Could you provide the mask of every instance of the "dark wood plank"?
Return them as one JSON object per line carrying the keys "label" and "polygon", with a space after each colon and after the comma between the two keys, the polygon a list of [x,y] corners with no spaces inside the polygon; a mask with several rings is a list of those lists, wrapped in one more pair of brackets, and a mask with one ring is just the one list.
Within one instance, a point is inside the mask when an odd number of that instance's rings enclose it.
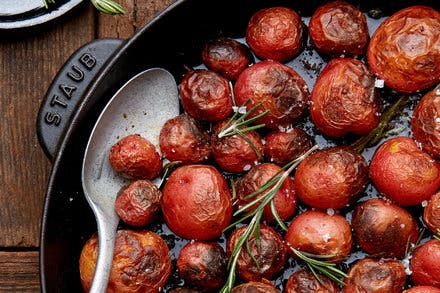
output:
{"label": "dark wood plank", "polygon": [[0,42],[0,114],[0,187],[0,247],[37,247],[39,243],[40,224],[45,191],[51,166],[39,146],[36,134],[36,118],[41,101],[51,81],[61,66],[77,48],[94,38],[94,12],[90,7],[76,13],[62,22],[58,23],[48,30],[35,33],[31,36],[9,39],[2,38]]}
{"label": "dark wood plank", "polygon": [[99,15],[97,33],[98,31],[98,37],[113,37],[126,39],[130,37],[157,14],[175,1],[176,0],[145,0],[141,1],[137,0],[119,0],[118,2],[123,6],[126,11],[124,15],[113,16],[102,14]]}
{"label": "dark wood plank", "polygon": [[0,252],[0,292],[40,292],[39,277],[39,265],[38,252],[34,251],[28,252]]}

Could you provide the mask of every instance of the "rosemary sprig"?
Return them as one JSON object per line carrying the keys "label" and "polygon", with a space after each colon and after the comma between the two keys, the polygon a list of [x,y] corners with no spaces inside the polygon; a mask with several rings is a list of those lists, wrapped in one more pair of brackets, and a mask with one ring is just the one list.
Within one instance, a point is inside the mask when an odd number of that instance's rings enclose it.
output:
{"label": "rosemary sprig", "polygon": [[304,252],[298,250],[292,247],[290,247],[293,253],[299,258],[305,262],[315,277],[321,285],[325,286],[325,284],[319,276],[318,272],[326,276],[330,279],[336,282],[341,285],[346,285],[341,278],[345,278],[349,276],[342,271],[337,268],[335,263],[330,262],[321,260],[322,259],[327,259],[332,257],[335,255],[317,255]]}
{"label": "rosemary sprig", "polygon": [[245,105],[249,102],[248,98],[234,113],[233,115],[224,126],[218,134],[219,139],[220,138],[228,136],[244,134],[246,132],[258,129],[265,127],[265,124],[260,124],[248,126],[256,120],[264,116],[270,112],[268,109],[251,118],[247,119],[246,118],[260,107],[262,106],[262,102],[257,104],[250,109],[244,113],[240,113],[240,109],[247,106]]}
{"label": "rosemary sprig", "polygon": [[394,117],[410,100],[409,96],[401,96],[397,101],[386,110],[382,116],[381,120],[377,126],[369,133],[355,141],[351,146],[359,152],[362,152],[364,148],[374,145],[380,141],[387,133],[387,128],[390,122]]}
{"label": "rosemary sprig", "polygon": [[[122,6],[116,2],[112,0],[91,0],[91,2],[95,7],[97,10],[103,13],[112,15],[119,14],[124,14],[125,12]],[[50,6],[48,5],[56,2],[56,0],[42,0],[44,5],[46,9]]]}
{"label": "rosemary sprig", "polygon": [[437,228],[437,233],[438,234],[434,235],[434,238],[440,241],[440,228]]}
{"label": "rosemary sprig", "polygon": [[174,169],[178,167],[182,164],[182,161],[171,161],[173,162],[168,162],[163,168],[163,170],[161,178],[157,186],[160,190],[162,188],[169,176]]}
{"label": "rosemary sprig", "polygon": [[251,125],[254,121],[264,116],[270,112],[269,110],[264,111],[255,116],[251,118],[247,119],[247,117],[255,111],[262,106],[262,102],[256,105],[244,113],[239,113],[241,112],[240,108],[245,108],[247,103],[250,101],[247,99],[242,106],[238,107],[237,108],[232,116],[223,127],[218,134],[218,138],[221,138],[229,136],[238,135],[246,141],[256,154],[261,161],[262,157],[262,154],[255,145],[249,138],[245,133],[251,131],[259,129],[265,127],[264,122],[263,124]]}
{"label": "rosemary sprig", "polygon": [[[254,237],[259,241],[261,221],[265,207],[269,204],[271,205],[272,212],[277,222],[283,230],[287,230],[287,227],[279,216],[276,210],[273,202],[273,198],[289,175],[297,166],[301,161],[319,147],[315,145],[301,156],[293,160],[272,176],[266,183],[255,192],[247,196],[249,198],[255,198],[254,200],[237,210],[233,215],[236,216],[245,213],[245,215],[227,227],[225,231],[234,227],[250,218],[251,219],[242,236],[238,239],[237,243],[232,252],[228,264],[228,269],[229,273],[225,285],[221,288],[220,293],[227,293],[231,292],[235,282],[236,277],[235,273],[239,255],[244,245],[245,246],[249,254],[258,267],[258,262],[250,251],[249,241]],[[253,206],[257,204],[257,207],[251,211],[248,211],[248,208]]]}

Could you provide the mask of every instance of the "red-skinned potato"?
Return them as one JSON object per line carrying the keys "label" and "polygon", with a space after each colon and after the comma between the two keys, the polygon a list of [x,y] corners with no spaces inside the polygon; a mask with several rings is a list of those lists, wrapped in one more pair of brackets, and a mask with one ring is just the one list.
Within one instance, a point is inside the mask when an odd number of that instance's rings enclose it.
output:
{"label": "red-skinned potato", "polygon": [[402,293],[440,293],[440,288],[429,286],[415,286],[403,291]]}
{"label": "red-skinned potato", "polygon": [[[325,260],[339,262],[348,257],[352,247],[353,239],[350,225],[344,217],[337,213],[330,215],[322,211],[316,210],[308,210],[294,218],[290,224],[288,230],[285,235],[285,241],[289,248],[293,248],[300,251],[318,255],[331,255],[333,256]],[[294,251],[289,252],[295,256]]]}
{"label": "red-skinned potato", "polygon": [[361,155],[352,148],[347,146],[338,146],[320,150],[306,157],[298,166],[294,177],[294,189],[301,201],[313,207],[320,208],[327,208],[340,209],[353,202],[357,199],[364,190],[368,182],[368,163]]}
{"label": "red-skinned potato", "polygon": [[372,36],[367,51],[367,57],[368,63],[371,69],[379,78],[383,79],[386,85],[396,91],[404,93],[411,93],[422,90],[434,85],[440,81],[440,48],[438,44],[439,40],[438,32],[440,31],[440,12],[432,8],[424,6],[411,6],[403,9],[395,13],[386,19],[377,29]]}
{"label": "red-skinned potato", "polygon": [[204,291],[212,292],[220,288],[224,283],[226,276],[226,269],[227,259],[226,254],[222,247],[216,242],[211,242],[191,241],[182,248],[177,259],[177,269],[180,277],[184,280],[186,284],[202,289]]}
{"label": "red-skinned potato", "polygon": [[302,269],[292,274],[288,279],[285,289],[285,293],[339,293],[339,289],[338,285],[323,275],[319,275],[319,277],[323,283],[322,285],[311,272],[311,271],[306,269]]}
{"label": "red-skinned potato", "polygon": [[230,191],[226,181],[218,170],[212,166],[206,165],[185,165],[174,170],[170,175],[163,189],[163,194],[161,202],[162,212],[167,226],[177,235],[183,238],[189,239],[210,240],[217,238],[222,234],[223,229],[229,225],[232,215],[232,207]]}
{"label": "red-skinned potato", "polygon": [[235,98],[238,105],[242,105],[247,101],[246,108],[248,110],[260,103],[263,105],[250,115],[253,117],[267,110],[271,112],[256,121],[256,123],[263,123],[269,128],[274,129],[280,127],[288,127],[294,125],[305,112],[309,102],[309,91],[303,78],[293,69],[281,63],[271,60],[266,60],[254,64],[242,72],[238,78],[234,87]]}
{"label": "red-skinned potato", "polygon": [[167,121],[161,129],[159,142],[161,151],[165,158],[171,161],[180,161],[184,164],[196,163],[200,163],[206,160],[210,157],[211,153],[210,137],[208,133],[202,129],[199,123],[195,119],[188,115],[182,114]]}
{"label": "red-skinned potato", "polygon": [[160,212],[160,201],[162,194],[160,190],[149,180],[138,180],[133,182],[121,189],[115,201],[115,208],[116,212],[123,222],[132,226],[143,226],[152,222],[157,218]]}
{"label": "red-skinned potato", "polygon": [[179,88],[179,93],[184,110],[195,119],[205,121],[219,121],[228,117],[232,111],[232,96],[230,87],[227,79],[218,74],[213,71],[204,69],[196,69],[186,73],[183,78]]}
{"label": "red-skinned potato", "polygon": [[325,67],[318,77],[314,86],[311,97],[310,114],[314,123],[321,132],[326,135],[332,137],[340,137],[350,133],[360,135],[364,135],[368,133],[377,126],[380,121],[381,109],[378,93],[375,87],[375,77],[361,61],[351,58],[337,58],[331,60]]}
{"label": "red-skinned potato", "polygon": [[432,239],[418,247],[416,249],[414,252],[410,262],[411,275],[411,279],[415,285],[420,285],[440,287],[440,240]]}
{"label": "red-skinned potato", "polygon": [[114,170],[124,177],[130,179],[153,179],[159,176],[162,170],[162,164],[160,156],[155,147],[150,141],[136,134],[131,134],[121,139],[115,144],[111,148],[109,155],[109,160]]}
{"label": "red-skinned potato", "polygon": [[386,197],[401,205],[406,206],[416,205],[430,198],[440,186],[440,164],[426,153],[419,149],[415,141],[408,137],[402,137],[390,138],[377,148],[370,162],[370,176],[374,185],[381,194]]}
{"label": "red-skinned potato", "polygon": [[252,63],[254,59],[251,52],[247,46],[231,38],[215,38],[217,39],[208,40],[202,52],[202,58],[203,62],[209,69],[218,73],[229,80],[236,80],[241,72],[245,69]]}
{"label": "red-skinned potato", "polygon": [[334,1],[321,5],[316,9],[311,18],[308,27],[309,36],[317,51],[333,56],[350,55],[359,55],[365,53],[369,39],[369,32],[365,15],[356,7],[344,1]]}
{"label": "red-skinned potato", "polygon": [[401,293],[406,283],[406,275],[404,266],[400,261],[389,259],[388,260],[380,259],[364,258],[352,265],[348,273],[348,277],[344,281],[346,285],[343,288],[342,293],[357,293],[362,292],[377,293],[381,293],[385,292],[390,293]]}
{"label": "red-skinned potato", "polygon": [[253,14],[248,24],[246,31],[246,41],[254,53],[262,59],[270,59],[282,62],[293,58],[298,55],[302,48],[304,29],[302,21],[299,15],[292,9],[285,7],[272,7],[260,10]]}
{"label": "red-skinned potato", "polygon": [[[116,234],[113,261],[106,293],[115,293],[119,292],[134,293],[147,292],[151,293],[158,292],[166,283],[171,273],[171,260],[166,242],[157,234],[153,232],[145,230],[138,231],[126,230],[119,230]],[[88,292],[92,282],[98,254],[98,238],[96,233],[85,244],[82,249],[79,261],[79,267],[82,286],[86,292]]]}
{"label": "red-skinned potato", "polygon": [[227,121],[223,121],[214,125],[211,138],[212,152],[212,156],[221,169],[228,172],[239,173],[249,170],[252,166],[259,164],[263,159],[264,149],[261,136],[255,131],[249,131],[242,134],[247,138],[245,138],[239,135],[225,136],[220,138],[219,135],[227,123]]}
{"label": "red-skinned potato", "polygon": [[403,208],[387,201],[380,199],[374,198],[358,204],[354,210],[352,217],[352,225],[354,232],[355,238],[362,250],[369,254],[379,257],[404,257],[408,244],[417,242],[419,233],[417,223],[411,214]]}
{"label": "red-skinned potato", "polygon": [[430,231],[434,233],[438,233],[438,229],[440,229],[440,192],[437,192],[437,193],[433,195],[427,203],[428,204],[424,207],[423,216],[423,221]]}
{"label": "red-skinned potato", "polygon": [[411,128],[414,139],[418,142],[422,149],[438,159],[440,159],[440,87],[430,91],[423,96],[414,110],[412,119],[411,120]]}
{"label": "red-skinned potato", "polygon": [[[282,269],[287,259],[287,251],[282,238],[276,231],[267,225],[261,224],[259,239],[254,235],[250,237],[249,246],[252,256],[248,252],[248,250],[245,245],[241,250],[238,259],[236,272],[243,280],[250,281],[259,282],[265,279],[270,279]],[[226,248],[226,252],[229,258],[230,257],[240,238],[245,232],[247,226],[243,226],[234,231],[227,239]],[[258,267],[256,264],[254,259],[258,261]]]}
{"label": "red-skinned potato", "polygon": [[313,146],[313,143],[312,139],[305,131],[297,127],[289,128],[284,131],[278,130],[274,130],[266,134],[265,138],[264,151],[265,157],[267,161],[275,163],[282,166],[297,158],[303,154]]}
{"label": "red-skinned potato", "polygon": [[281,293],[281,291],[277,289],[272,285],[264,282],[246,282],[248,283],[244,283],[237,286],[232,289],[231,293]]}
{"label": "red-skinned potato", "polygon": [[[242,206],[256,199],[260,194],[250,199],[246,199],[247,196],[257,191],[273,177],[276,173],[281,171],[281,167],[270,163],[264,163],[254,167],[237,181],[236,186],[236,192],[238,200],[238,205]],[[296,210],[296,196],[293,187],[293,181],[288,175],[285,180],[273,198],[276,210],[279,217],[283,220],[290,218]],[[263,219],[270,222],[275,220],[269,204],[264,208],[263,215]],[[258,206],[259,202],[255,207],[256,208]],[[284,174],[282,172],[278,175]]]}

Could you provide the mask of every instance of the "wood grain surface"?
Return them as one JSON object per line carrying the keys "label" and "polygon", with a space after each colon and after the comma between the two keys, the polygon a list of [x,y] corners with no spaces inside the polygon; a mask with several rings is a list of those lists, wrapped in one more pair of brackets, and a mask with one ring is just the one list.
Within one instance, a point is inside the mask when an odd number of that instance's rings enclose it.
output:
{"label": "wood grain surface", "polygon": [[77,48],[95,38],[108,37],[129,38],[141,27],[174,1],[170,0],[118,0],[127,12],[121,16],[110,16],[97,13],[91,5],[87,5],[48,27],[31,33],[0,37],[0,220],[0,292],[39,292],[38,255],[40,224],[47,182],[50,175],[51,163],[45,156],[38,143],[36,131],[36,120],[40,104],[52,80],[62,65]]}

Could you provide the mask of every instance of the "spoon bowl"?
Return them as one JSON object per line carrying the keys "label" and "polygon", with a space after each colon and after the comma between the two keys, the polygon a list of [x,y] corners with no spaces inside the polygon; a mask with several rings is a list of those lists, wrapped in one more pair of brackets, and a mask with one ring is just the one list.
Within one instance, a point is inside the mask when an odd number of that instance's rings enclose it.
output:
{"label": "spoon bowl", "polygon": [[[118,175],[111,166],[108,157],[110,149],[118,140],[130,134],[138,134],[147,139],[159,149],[159,134],[164,123],[179,114],[179,106],[177,86],[175,79],[168,71],[160,68],[152,68],[138,74],[122,86],[109,101],[99,117],[93,129],[86,148],[82,168],[82,183],[84,194],[95,216],[98,230],[98,257],[92,285],[89,292],[94,293],[105,292],[109,277],[112,264],[114,244],[119,218],[115,211],[114,205],[117,194],[122,187],[127,184],[127,180]],[[157,186],[159,181],[154,182]]]}

